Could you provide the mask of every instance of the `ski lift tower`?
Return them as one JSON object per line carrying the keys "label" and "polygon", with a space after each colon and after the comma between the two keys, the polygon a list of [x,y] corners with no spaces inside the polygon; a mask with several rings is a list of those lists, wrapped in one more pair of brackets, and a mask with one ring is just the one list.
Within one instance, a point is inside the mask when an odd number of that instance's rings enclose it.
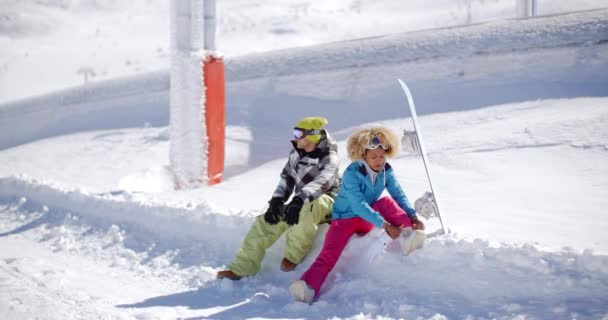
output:
{"label": "ski lift tower", "polygon": [[537,0],[516,0],[516,6],[517,16],[523,18],[529,17],[533,17],[537,16]]}
{"label": "ski lift tower", "polygon": [[170,160],[171,170],[174,176],[176,189],[187,189],[216,184],[221,181],[224,169],[225,123],[225,86],[223,57],[217,53],[215,45],[216,23],[216,0],[171,0],[171,27],[170,38],[171,50],[170,83]]}

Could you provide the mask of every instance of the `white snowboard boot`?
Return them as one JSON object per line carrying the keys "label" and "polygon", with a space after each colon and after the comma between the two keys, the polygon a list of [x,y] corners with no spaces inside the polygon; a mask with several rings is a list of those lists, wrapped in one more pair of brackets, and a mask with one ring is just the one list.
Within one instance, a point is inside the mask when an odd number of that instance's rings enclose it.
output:
{"label": "white snowboard boot", "polygon": [[304,302],[308,304],[312,304],[315,295],[315,291],[311,288],[308,285],[305,281],[301,280],[297,280],[290,285],[289,291],[294,301]]}
{"label": "white snowboard boot", "polygon": [[413,251],[422,247],[426,238],[426,233],[422,230],[414,230],[410,227],[408,227],[403,229],[398,239],[402,250],[403,254],[407,256]]}

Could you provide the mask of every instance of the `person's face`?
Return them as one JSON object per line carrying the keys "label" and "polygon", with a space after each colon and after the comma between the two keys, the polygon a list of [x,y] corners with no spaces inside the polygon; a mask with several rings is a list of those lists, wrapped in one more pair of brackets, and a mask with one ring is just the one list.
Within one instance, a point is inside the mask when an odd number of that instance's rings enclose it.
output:
{"label": "person's face", "polygon": [[302,149],[308,152],[312,151],[316,145],[316,144],[310,141],[304,137],[295,140],[296,142],[297,148]]}
{"label": "person's face", "polygon": [[364,157],[365,162],[367,163],[369,167],[378,172],[382,169],[385,163],[386,159],[386,154],[385,156],[386,151],[382,148],[378,148],[373,150],[366,149],[366,151]]}

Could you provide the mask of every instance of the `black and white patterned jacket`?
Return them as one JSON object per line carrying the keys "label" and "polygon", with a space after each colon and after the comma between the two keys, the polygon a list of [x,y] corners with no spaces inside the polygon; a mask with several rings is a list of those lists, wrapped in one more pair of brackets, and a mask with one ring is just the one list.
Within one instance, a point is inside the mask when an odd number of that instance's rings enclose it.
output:
{"label": "black and white patterned jacket", "polygon": [[337,152],[337,143],[324,129],[322,138],[317,145],[316,149],[309,153],[297,148],[295,141],[292,141],[293,148],[289,155],[288,160],[280,175],[281,179],[272,197],[282,197],[285,201],[292,195],[300,197],[306,203],[315,200],[323,194],[326,194],[335,199],[339,191],[340,185],[339,160]]}

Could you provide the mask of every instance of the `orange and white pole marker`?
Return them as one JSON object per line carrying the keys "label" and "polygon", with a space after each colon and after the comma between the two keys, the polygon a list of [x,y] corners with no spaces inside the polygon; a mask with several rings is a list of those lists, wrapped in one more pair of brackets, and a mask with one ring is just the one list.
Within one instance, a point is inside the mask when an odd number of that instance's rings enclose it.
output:
{"label": "orange and white pole marker", "polygon": [[224,170],[225,126],[225,83],[223,58],[216,52],[215,45],[216,15],[215,0],[171,0],[171,60],[170,117],[170,163],[175,182],[176,189],[186,189],[195,188],[205,185],[213,185],[221,182]]}
{"label": "orange and white pole marker", "polygon": [[224,170],[225,144],[225,88],[224,65],[222,57],[216,54],[215,40],[217,20],[216,17],[216,0],[205,0],[204,7],[204,48],[206,52],[211,53],[205,57],[203,64],[203,68],[205,92],[205,116],[208,143],[207,145],[208,159],[207,157],[208,184],[213,185],[221,182]]}
{"label": "orange and white pole marker", "polygon": [[225,89],[224,66],[223,59],[210,56],[204,60],[203,67],[205,94],[205,119],[207,138],[207,150],[208,154],[207,161],[207,166],[208,184],[213,185],[221,182],[224,170],[225,146]]}

